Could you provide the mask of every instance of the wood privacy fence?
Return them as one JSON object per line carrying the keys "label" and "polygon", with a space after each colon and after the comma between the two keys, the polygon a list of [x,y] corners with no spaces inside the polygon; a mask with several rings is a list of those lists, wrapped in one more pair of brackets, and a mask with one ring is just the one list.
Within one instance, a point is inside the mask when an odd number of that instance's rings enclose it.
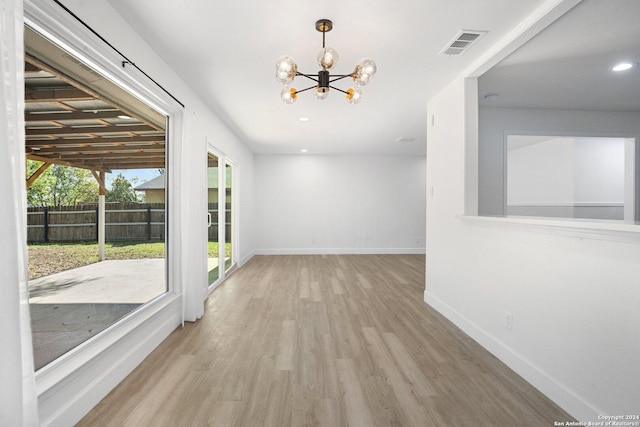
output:
{"label": "wood privacy fence", "polygon": [[[29,243],[42,242],[76,242],[97,241],[98,231],[98,207],[96,202],[73,206],[45,207],[34,207],[28,208],[27,217],[27,239]],[[107,203],[105,207],[105,241],[130,241],[134,240],[163,241],[165,234],[165,203]]]}
{"label": "wood privacy fence", "polygon": [[[27,215],[27,238],[29,243],[50,242],[80,242],[97,241],[98,235],[98,208],[97,203],[89,203],[73,206],[45,207],[29,207]],[[163,241],[165,236],[165,203],[135,203],[106,203],[105,210],[105,241]],[[212,225],[208,229],[208,235],[209,241],[218,241],[218,203],[208,204],[208,211],[212,219]],[[227,209],[226,216],[226,241],[231,242],[231,212]]]}

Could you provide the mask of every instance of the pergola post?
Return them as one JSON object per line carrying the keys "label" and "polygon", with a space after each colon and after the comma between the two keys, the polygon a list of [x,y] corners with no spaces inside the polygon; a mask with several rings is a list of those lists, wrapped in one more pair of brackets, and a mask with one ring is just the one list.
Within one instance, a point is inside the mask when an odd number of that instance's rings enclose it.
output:
{"label": "pergola post", "polygon": [[106,193],[105,178],[105,171],[91,171],[94,177],[98,183],[99,187],[98,217],[98,261],[104,261],[105,232],[106,228],[105,221],[105,197]]}

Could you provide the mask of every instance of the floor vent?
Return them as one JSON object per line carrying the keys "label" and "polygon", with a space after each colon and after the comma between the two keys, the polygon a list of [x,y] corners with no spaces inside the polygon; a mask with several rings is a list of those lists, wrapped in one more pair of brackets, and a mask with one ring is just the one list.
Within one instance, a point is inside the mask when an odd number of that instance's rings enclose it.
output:
{"label": "floor vent", "polygon": [[476,42],[483,36],[488,32],[484,31],[466,30],[461,30],[444,48],[440,53],[442,55],[460,55],[464,53],[472,45]]}

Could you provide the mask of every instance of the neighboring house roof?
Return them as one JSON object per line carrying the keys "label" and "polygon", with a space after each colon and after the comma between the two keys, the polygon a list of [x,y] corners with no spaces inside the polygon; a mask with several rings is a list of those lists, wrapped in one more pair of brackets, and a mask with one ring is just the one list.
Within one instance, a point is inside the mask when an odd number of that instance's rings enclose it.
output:
{"label": "neighboring house roof", "polygon": [[154,190],[165,189],[165,174],[162,174],[150,180],[145,182],[134,188],[134,190],[139,191]]}
{"label": "neighboring house roof", "polygon": [[[165,190],[165,182],[164,178],[165,174],[163,174],[133,188],[137,191],[158,190]],[[217,167],[212,167],[208,169],[208,188],[213,189],[218,188]],[[226,179],[227,183],[231,183],[231,172],[230,168],[226,168]]]}

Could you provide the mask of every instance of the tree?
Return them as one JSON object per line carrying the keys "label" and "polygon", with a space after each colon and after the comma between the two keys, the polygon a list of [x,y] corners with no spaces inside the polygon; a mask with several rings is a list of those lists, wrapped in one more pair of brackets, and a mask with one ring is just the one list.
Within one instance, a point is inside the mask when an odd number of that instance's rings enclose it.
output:
{"label": "tree", "polygon": [[[83,169],[70,167],[59,165],[52,165],[43,173],[37,178],[27,190],[27,201],[29,206],[51,207],[54,206],[71,206],[85,202],[96,202],[98,199],[98,185],[90,171]],[[42,162],[27,160],[27,176],[29,176],[41,166]]]}
{"label": "tree", "polygon": [[[111,189],[108,189],[105,197],[106,201],[115,202],[142,202],[142,197],[133,189],[133,182],[126,179],[122,173],[119,173],[111,182]],[[135,181],[134,177],[133,181]]]}

